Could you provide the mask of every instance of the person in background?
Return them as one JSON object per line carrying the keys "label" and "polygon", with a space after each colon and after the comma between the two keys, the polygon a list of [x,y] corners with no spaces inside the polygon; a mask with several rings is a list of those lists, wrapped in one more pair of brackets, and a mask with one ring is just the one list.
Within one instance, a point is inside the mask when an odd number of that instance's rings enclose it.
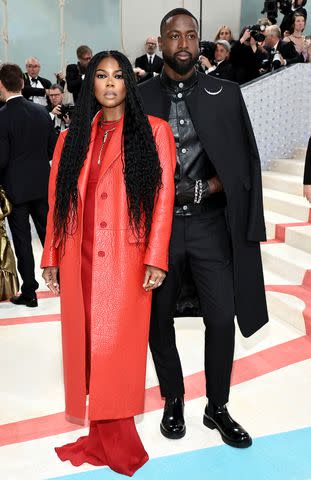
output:
{"label": "person in background", "polygon": [[240,39],[232,45],[230,57],[233,68],[235,72],[237,82],[240,84],[246,83],[260,76],[260,71],[264,61],[267,57],[267,53],[257,41],[253,38],[249,29],[243,28],[240,34]]}
{"label": "person in background", "polygon": [[50,117],[46,109],[23,98],[21,91],[23,87],[23,74],[19,66],[7,63],[0,66],[0,97],[6,101],[6,105],[0,110],[0,169],[1,183],[12,205],[12,211],[8,217],[8,222],[12,235],[17,262],[17,267],[22,279],[21,295],[11,297],[11,303],[33,307],[38,306],[36,292],[39,285],[35,278],[35,269],[30,226],[30,216],[33,221],[41,243],[44,244],[48,206],[48,185],[50,169],[50,161],[52,157],[56,141],[56,137]]}
{"label": "person in background", "polygon": [[216,42],[219,40],[225,40],[231,44],[234,43],[235,40],[233,36],[232,31],[228,26],[224,25],[222,25],[218,30],[216,33],[215,37],[214,42]]}
{"label": "person in background", "polygon": [[306,21],[304,16],[298,12],[293,15],[293,23],[290,29],[289,34],[285,39],[284,37],[284,42],[292,42],[295,46],[297,53],[303,57],[303,62],[310,62],[311,58],[311,45],[307,41],[303,34],[305,27]]}
{"label": "person in background", "polygon": [[86,395],[89,394],[88,417],[90,421],[89,434],[73,443],[55,449],[61,461],[70,460],[75,467],[85,462],[95,465],[108,465],[115,471],[130,476],[149,459],[136,430],[134,416],[144,412],[146,361],[152,293],[164,281],[168,267],[168,253],[174,202],[175,143],[170,127],[162,120],[145,116],[138,95],[136,81],[130,61],[119,51],[98,52],[90,61],[69,129],[60,134],[53,158],[49,192],[49,210],[46,239],[41,264],[46,285],[56,294],[60,291],[66,404],[66,418],[73,423],[83,424],[86,412]]}
{"label": "person in background", "polygon": [[57,135],[58,136],[60,132],[67,128],[68,128],[70,122],[69,111],[69,106],[63,105],[64,96],[64,92],[62,87],[57,84],[53,84],[49,90],[49,104],[47,108],[53,123],[54,128]]}
{"label": "person in background", "polygon": [[307,10],[304,8],[308,0],[293,0],[291,1],[283,2],[282,9],[281,7],[281,12],[284,16],[280,25],[281,33],[285,37],[290,30],[293,23],[293,17],[296,13],[304,16],[306,22],[307,18]]}
{"label": "person in background", "polygon": [[304,185],[303,190],[303,194],[306,199],[311,203],[311,138],[310,136],[309,140],[306,154],[305,163],[304,175],[303,184]]}
{"label": "person in background", "polygon": [[280,28],[276,25],[271,25],[266,28],[265,33],[265,37],[264,48],[267,52],[268,56],[268,64],[270,65],[270,69],[275,69],[275,55],[277,54],[277,69],[281,66],[285,66],[294,64],[304,62],[304,59],[302,55],[298,53],[293,42],[284,40],[282,40],[281,36],[281,32]]}
{"label": "person in background", "polygon": [[134,72],[137,76],[140,83],[153,77],[155,74],[159,74],[162,70],[163,64],[163,59],[156,54],[157,46],[157,40],[154,36],[149,36],[146,40],[145,45],[145,49],[146,53],[140,57],[136,58],[135,63]]}
{"label": "person in background", "polygon": [[25,61],[26,71],[27,71],[24,75],[24,86],[22,90],[22,94],[26,99],[43,106],[47,106],[47,99],[48,91],[52,83],[47,79],[40,76],[39,75],[41,67],[39,60],[35,57],[30,57]]}
{"label": "person in background", "polygon": [[205,67],[205,73],[216,77],[232,81],[236,80],[235,72],[229,60],[230,56],[230,51],[231,47],[229,42],[225,40],[217,40],[215,47],[215,60],[212,62],[207,58],[202,55],[200,55],[199,59],[201,66]]}
{"label": "person in background", "polygon": [[83,80],[84,80],[87,67],[92,58],[92,50],[87,45],[82,45],[77,48],[76,52],[78,60],[77,64],[69,64],[66,69],[66,79],[68,91],[73,95],[74,102],[77,101],[82,84]]}
{"label": "person in background", "polygon": [[8,199],[2,186],[0,184],[0,301],[7,300],[18,293],[19,285],[14,255],[6,232],[5,219],[11,212],[12,206]]}

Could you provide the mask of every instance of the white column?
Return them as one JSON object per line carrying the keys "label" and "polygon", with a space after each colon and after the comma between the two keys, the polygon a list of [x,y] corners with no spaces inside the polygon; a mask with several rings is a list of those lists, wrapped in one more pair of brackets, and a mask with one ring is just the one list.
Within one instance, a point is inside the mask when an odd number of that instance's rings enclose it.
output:
{"label": "white column", "polygon": [[2,0],[3,6],[3,23],[1,35],[3,42],[4,47],[3,49],[4,53],[4,57],[3,59],[6,63],[9,59],[9,46],[8,25],[8,0]]}

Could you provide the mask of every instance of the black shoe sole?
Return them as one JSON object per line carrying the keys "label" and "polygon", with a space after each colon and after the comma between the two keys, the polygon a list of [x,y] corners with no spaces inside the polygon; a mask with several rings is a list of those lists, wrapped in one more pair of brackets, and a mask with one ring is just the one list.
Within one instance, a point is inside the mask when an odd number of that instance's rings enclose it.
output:
{"label": "black shoe sole", "polygon": [[174,440],[183,438],[185,436],[186,432],[186,426],[182,432],[167,432],[160,424],[160,430],[163,436],[169,439],[174,439]]}
{"label": "black shoe sole", "polygon": [[212,430],[217,429],[220,434],[222,438],[223,442],[232,447],[237,448],[247,448],[251,446],[252,444],[252,439],[250,438],[247,440],[243,442],[235,442],[231,440],[226,436],[223,433],[220,429],[216,422],[204,415],[203,419],[203,423],[207,428],[212,429]]}
{"label": "black shoe sole", "polygon": [[32,308],[37,307],[38,305],[37,301],[36,303],[23,303],[15,302],[11,300],[10,301],[10,302],[16,305],[22,306],[26,306]]}

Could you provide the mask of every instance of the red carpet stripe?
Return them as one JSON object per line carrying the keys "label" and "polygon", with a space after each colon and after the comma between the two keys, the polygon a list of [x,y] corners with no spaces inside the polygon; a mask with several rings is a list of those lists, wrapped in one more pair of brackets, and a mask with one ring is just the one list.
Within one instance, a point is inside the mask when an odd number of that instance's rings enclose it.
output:
{"label": "red carpet stripe", "polygon": [[[234,362],[232,381],[232,386],[247,381],[248,381],[288,366],[311,358],[311,339],[307,335],[267,349],[244,358],[239,359]],[[66,422],[63,412],[59,413],[3,425],[0,426],[0,446],[28,441],[76,430],[82,428]],[[186,396],[186,400],[192,400],[205,395],[205,386],[204,371],[185,377]],[[162,408],[163,404],[159,391],[159,386],[146,389],[146,394],[145,411],[148,412]]]}
{"label": "red carpet stripe", "polygon": [[60,314],[44,314],[46,315],[41,315],[26,317],[20,317],[10,318],[0,319],[0,326],[9,326],[22,324],[37,323],[42,323],[56,321],[60,321]]}

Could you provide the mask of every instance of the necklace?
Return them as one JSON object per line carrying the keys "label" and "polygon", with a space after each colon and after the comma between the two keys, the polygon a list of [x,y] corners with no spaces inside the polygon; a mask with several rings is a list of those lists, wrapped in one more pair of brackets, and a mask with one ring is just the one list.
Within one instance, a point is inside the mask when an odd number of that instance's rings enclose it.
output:
{"label": "necklace", "polygon": [[110,129],[105,132],[103,138],[98,159],[98,165],[102,164],[101,163],[102,151],[103,153],[104,146],[108,137],[109,132],[115,131],[116,127]]}

